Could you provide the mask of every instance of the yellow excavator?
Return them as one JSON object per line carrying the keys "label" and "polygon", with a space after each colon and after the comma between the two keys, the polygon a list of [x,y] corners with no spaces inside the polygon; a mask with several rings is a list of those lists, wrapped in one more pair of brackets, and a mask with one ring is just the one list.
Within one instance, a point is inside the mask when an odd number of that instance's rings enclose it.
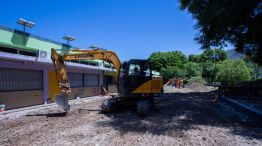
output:
{"label": "yellow excavator", "polygon": [[51,57],[56,75],[57,82],[61,92],[55,96],[55,103],[66,112],[70,111],[69,110],[68,98],[71,92],[69,80],[67,74],[66,68],[65,61],[86,60],[102,60],[107,62],[113,65],[114,69],[114,78],[117,84],[118,90],[117,96],[113,96],[109,99],[103,102],[101,106],[103,112],[109,112],[116,109],[121,105],[136,105],[137,112],[142,115],[146,115],[153,106],[154,101],[154,97],[160,96],[161,92],[163,88],[162,79],[159,77],[153,77],[152,72],[151,66],[150,62],[146,60],[134,59],[129,60],[122,63],[121,62],[115,52],[108,50],[101,49],[95,48],[91,48],[87,50],[77,49],[71,49],[67,54],[58,53],[55,49],[51,49]]}

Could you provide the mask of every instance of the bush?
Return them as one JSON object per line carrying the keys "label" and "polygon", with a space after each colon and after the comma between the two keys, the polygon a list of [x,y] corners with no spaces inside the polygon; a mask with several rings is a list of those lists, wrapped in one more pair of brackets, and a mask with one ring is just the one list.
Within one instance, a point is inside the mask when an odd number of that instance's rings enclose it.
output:
{"label": "bush", "polygon": [[172,66],[168,66],[167,68],[162,68],[160,72],[165,82],[166,81],[167,81],[172,78],[185,78],[186,73],[184,69],[181,69],[175,66],[176,67]]}
{"label": "bush", "polygon": [[202,70],[199,64],[197,63],[190,62],[186,63],[184,67],[186,72],[186,77],[189,78],[199,76],[203,75],[202,74]]}
{"label": "bush", "polygon": [[232,84],[238,83],[244,81],[248,81],[251,79],[251,75],[250,70],[242,59],[237,59],[235,60],[228,60],[224,61],[219,64],[218,65],[218,71],[216,75],[216,81],[229,83]]}
{"label": "bush", "polygon": [[202,71],[202,77],[208,82],[213,82],[215,80],[217,72],[218,72],[218,68],[216,64],[217,63],[214,63],[208,60],[208,61],[201,63]]}
{"label": "bush", "polygon": [[163,68],[167,68],[169,66],[175,66],[179,68],[183,68],[183,65],[187,62],[187,58],[186,57],[182,52],[178,51],[172,51],[170,52],[156,52],[152,53],[148,59],[151,63],[152,67],[152,69],[159,71],[160,70]]}

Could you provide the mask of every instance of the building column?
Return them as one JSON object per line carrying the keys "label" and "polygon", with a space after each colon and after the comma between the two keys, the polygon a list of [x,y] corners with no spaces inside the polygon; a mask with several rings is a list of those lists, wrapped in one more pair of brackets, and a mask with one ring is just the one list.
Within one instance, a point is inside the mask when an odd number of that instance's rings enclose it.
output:
{"label": "building column", "polygon": [[98,75],[100,76],[99,80],[100,82],[100,86],[103,86],[103,81],[104,71],[103,71]]}
{"label": "building column", "polygon": [[100,92],[101,90],[100,94],[102,94],[103,78],[104,72],[105,71],[101,71],[99,74],[100,88]]}
{"label": "building column", "polygon": [[48,69],[44,69],[43,74],[43,83],[44,95],[43,99],[44,97],[44,103],[47,104],[48,103],[49,95],[49,87],[48,83],[49,85],[48,73]]}

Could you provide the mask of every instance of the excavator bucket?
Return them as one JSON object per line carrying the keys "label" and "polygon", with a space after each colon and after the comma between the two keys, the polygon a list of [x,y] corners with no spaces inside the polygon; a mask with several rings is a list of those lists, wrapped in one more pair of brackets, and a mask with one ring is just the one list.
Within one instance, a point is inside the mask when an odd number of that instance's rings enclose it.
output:
{"label": "excavator bucket", "polygon": [[70,105],[69,107],[68,101],[69,97],[68,94],[62,92],[62,93],[56,95],[54,99],[55,102],[58,106],[60,108],[66,112],[68,112],[70,109]]}

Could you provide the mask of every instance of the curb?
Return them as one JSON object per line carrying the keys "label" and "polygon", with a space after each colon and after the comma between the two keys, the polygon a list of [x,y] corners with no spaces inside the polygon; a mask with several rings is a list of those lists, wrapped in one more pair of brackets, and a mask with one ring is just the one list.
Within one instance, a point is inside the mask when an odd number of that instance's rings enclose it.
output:
{"label": "curb", "polygon": [[262,111],[259,111],[249,106],[239,102],[231,99],[227,97],[221,97],[220,100],[225,103],[227,104],[236,110],[241,112],[255,120],[255,121],[260,122],[262,121]]}

